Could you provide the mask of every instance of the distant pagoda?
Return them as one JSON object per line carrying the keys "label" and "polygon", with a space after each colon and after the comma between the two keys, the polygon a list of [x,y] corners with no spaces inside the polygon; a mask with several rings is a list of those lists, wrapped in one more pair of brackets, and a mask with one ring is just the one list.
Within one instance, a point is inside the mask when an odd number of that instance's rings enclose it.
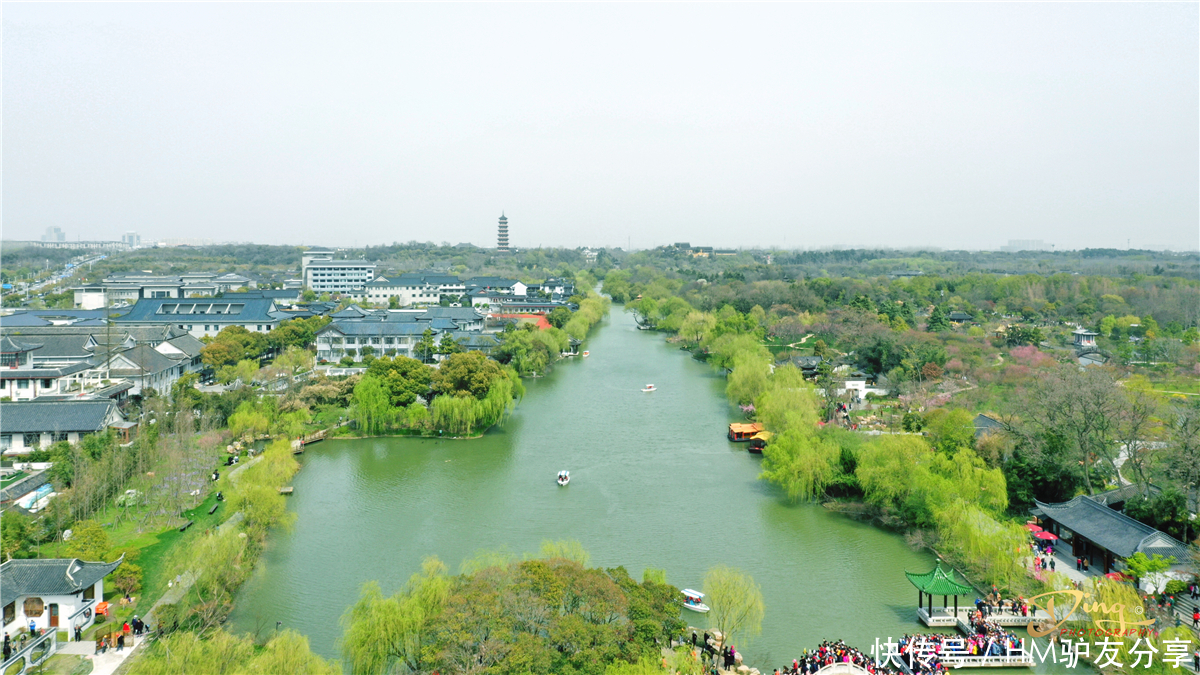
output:
{"label": "distant pagoda", "polygon": [[497,247],[498,252],[506,253],[510,251],[509,247],[508,230],[508,222],[506,217],[503,213],[499,219]]}

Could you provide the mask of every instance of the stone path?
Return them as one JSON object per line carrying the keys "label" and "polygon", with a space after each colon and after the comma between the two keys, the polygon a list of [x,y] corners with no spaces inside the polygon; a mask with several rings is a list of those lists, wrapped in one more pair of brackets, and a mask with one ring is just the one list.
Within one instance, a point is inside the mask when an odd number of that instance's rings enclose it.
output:
{"label": "stone path", "polygon": [[[144,638],[137,638],[134,646],[127,645],[121,652],[112,647],[103,654],[95,654],[95,643],[92,639],[79,642],[69,642],[58,650],[55,654],[68,654],[81,656],[92,661],[93,667],[90,675],[112,675],[117,669],[130,655],[136,646],[141,644]],[[126,642],[134,642],[135,638],[129,635]]]}

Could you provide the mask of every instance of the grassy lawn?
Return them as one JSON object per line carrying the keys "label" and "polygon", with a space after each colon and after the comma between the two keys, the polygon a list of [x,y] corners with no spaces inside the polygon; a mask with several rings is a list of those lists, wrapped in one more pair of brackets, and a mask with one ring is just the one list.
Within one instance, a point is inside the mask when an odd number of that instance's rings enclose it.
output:
{"label": "grassy lawn", "polygon": [[[98,628],[107,629],[130,618],[135,614],[143,616],[166,591],[174,576],[168,569],[171,553],[177,545],[187,546],[188,541],[204,535],[205,531],[216,527],[228,518],[226,502],[222,502],[213,514],[207,513],[217,502],[215,492],[207,495],[197,507],[183,512],[183,518],[173,518],[167,523],[152,530],[140,531],[137,516],[113,526],[122,509],[112,506],[95,518],[108,532],[110,543],[114,549],[137,549],[137,556],[134,562],[143,569],[142,589],[134,598],[134,604],[123,608],[119,606],[120,592],[110,584],[105,585],[105,599],[112,604],[111,621],[89,630],[86,635],[94,634]],[[65,557],[66,543],[59,543],[42,546],[42,557]],[[195,523],[185,532],[181,533],[178,528],[189,519]]]}
{"label": "grassy lawn", "polygon": [[330,427],[338,424],[340,418],[349,416],[349,409],[331,405],[320,407],[314,416],[312,421],[308,426],[314,431]]}
{"label": "grassy lawn", "polygon": [[1196,394],[1200,393],[1200,378],[1181,376],[1169,376],[1161,378],[1151,378],[1155,389],[1161,391],[1169,391]]}
{"label": "grassy lawn", "polygon": [[46,675],[86,675],[92,672],[93,666],[92,661],[81,656],[75,655],[58,654],[50,658],[39,668],[31,672],[40,673]]}
{"label": "grassy lawn", "polygon": [[4,478],[0,479],[0,489],[6,488],[25,478],[29,475],[23,471],[18,471],[13,474]]}

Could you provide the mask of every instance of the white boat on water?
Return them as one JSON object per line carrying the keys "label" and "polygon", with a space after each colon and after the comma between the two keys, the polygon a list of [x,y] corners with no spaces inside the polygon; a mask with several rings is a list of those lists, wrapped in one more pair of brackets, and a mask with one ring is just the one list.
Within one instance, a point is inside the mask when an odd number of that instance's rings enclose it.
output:
{"label": "white boat on water", "polygon": [[652,392],[658,390],[654,384],[646,384],[641,391],[644,392]]}
{"label": "white boat on water", "polygon": [[590,352],[588,351],[584,351],[583,353],[582,351],[582,356],[585,357],[585,358],[590,356]]}
{"label": "white boat on water", "polygon": [[700,613],[707,613],[711,609],[701,601],[705,594],[691,589],[684,589],[680,592],[684,595],[684,608]]}
{"label": "white boat on water", "polygon": [[570,475],[568,470],[559,471],[556,481],[559,486],[566,486],[570,481]]}

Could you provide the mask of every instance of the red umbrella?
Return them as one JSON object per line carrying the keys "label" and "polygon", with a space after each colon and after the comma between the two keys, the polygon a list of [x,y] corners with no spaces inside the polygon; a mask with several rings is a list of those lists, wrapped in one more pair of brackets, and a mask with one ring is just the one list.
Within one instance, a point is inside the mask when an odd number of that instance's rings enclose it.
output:
{"label": "red umbrella", "polygon": [[1036,524],[1032,523],[1025,523],[1025,528],[1032,532],[1039,532],[1044,531],[1042,527]]}
{"label": "red umbrella", "polygon": [[1034,533],[1034,537],[1040,539],[1049,541],[1058,539],[1058,536],[1052,533],[1043,531],[1035,534]]}

